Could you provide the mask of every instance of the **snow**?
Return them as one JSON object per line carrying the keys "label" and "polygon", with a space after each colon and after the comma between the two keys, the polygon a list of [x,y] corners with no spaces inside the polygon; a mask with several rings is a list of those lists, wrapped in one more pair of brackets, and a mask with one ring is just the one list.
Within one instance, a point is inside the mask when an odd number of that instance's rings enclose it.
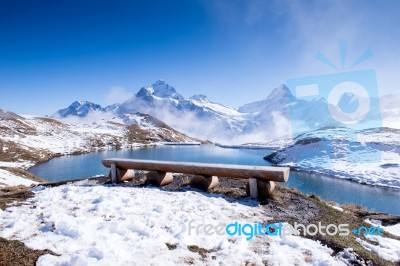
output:
{"label": "snow", "polygon": [[356,240],[367,250],[376,253],[378,256],[390,261],[399,261],[400,259],[400,241],[375,235],[367,235],[366,237],[369,241],[364,240],[357,238]]}
{"label": "snow", "polygon": [[[88,127],[76,125],[60,124],[46,121],[39,117],[33,117],[17,121],[22,122],[27,129],[26,132],[20,133],[16,133],[12,135],[4,135],[0,137],[6,141],[11,141],[24,147],[28,150],[32,149],[46,149],[53,153],[68,154],[77,151],[90,151],[92,148],[90,142],[91,139],[95,138],[97,134],[104,133],[109,134],[109,137],[117,137],[123,135],[123,129],[120,127],[114,126],[106,131],[97,129],[92,126]],[[3,121],[3,125],[8,127],[12,130],[19,127],[14,121],[9,121]],[[87,134],[82,134],[84,132]]]}
{"label": "snow", "polygon": [[339,207],[341,206],[331,205],[332,208],[342,212],[344,211],[343,208]]}
{"label": "snow", "polygon": [[[11,119],[1,119],[0,142],[0,152],[10,152],[13,148],[18,151],[12,162],[6,161],[0,161],[0,167],[12,167],[26,170],[40,160],[46,160],[52,156],[57,155],[65,155],[75,153],[83,153],[114,148],[117,142],[122,147],[137,147],[147,145],[130,141],[126,135],[128,129],[125,125],[137,125],[143,130],[156,137],[162,135],[179,140],[175,143],[182,143],[189,142],[194,145],[193,139],[182,135],[170,129],[160,127],[160,122],[149,116],[141,114],[129,114],[121,116],[114,116],[110,113],[103,115],[103,113],[91,110],[86,117],[81,117],[71,116],[59,120],[63,122],[57,120],[29,115],[24,117],[16,116]],[[4,169],[0,174],[0,185],[31,185],[32,181],[11,174]],[[34,161],[23,159],[25,152],[32,157]],[[76,102],[78,105],[83,103]]]}
{"label": "snow", "polygon": [[398,224],[397,224],[389,226],[384,226],[383,229],[388,232],[392,234],[400,237],[400,223]]}
{"label": "snow", "polygon": [[389,187],[400,188],[400,131],[392,129],[380,129],[356,131],[344,128],[331,128],[310,132],[302,135],[296,139],[294,143],[279,151],[270,159],[275,163],[288,166],[295,167],[300,170],[316,172],[339,178],[347,179],[355,181],[359,183]]}
{"label": "snow", "polygon": [[[263,261],[268,261],[268,265],[346,265],[342,260],[333,256],[333,250],[315,241],[296,236],[288,236],[284,238],[273,236],[256,236],[250,241],[246,241],[244,236],[235,236],[208,234],[201,230],[196,234],[194,230],[189,234],[188,226],[191,220],[196,224],[226,225],[235,221],[251,223],[265,220],[268,216],[264,209],[254,201],[248,199],[237,201],[219,195],[199,193],[194,191],[169,192],[161,189],[93,185],[89,180],[78,183],[50,188],[38,187],[34,189],[35,196],[25,205],[12,207],[0,212],[0,237],[22,240],[28,247],[39,249],[49,249],[62,256],[45,255],[39,258],[37,265],[123,265],[135,263],[142,265],[172,265],[188,263],[198,265],[242,265],[246,264],[261,265]],[[187,249],[189,244],[210,250],[205,258]],[[176,245],[175,249],[169,250],[166,243]]]}
{"label": "snow", "polygon": [[34,165],[34,163],[29,161],[15,162],[4,162],[0,161],[0,167],[10,167],[26,169]]}
{"label": "snow", "polygon": [[244,115],[233,108],[224,106],[220,104],[202,100],[200,100],[196,98],[190,100],[197,105],[201,107],[207,108],[219,114],[225,115],[229,117],[236,117],[236,119],[243,119]]}
{"label": "snow", "polygon": [[376,226],[380,226],[385,231],[397,236],[400,236],[400,223],[392,225],[384,226],[380,223],[382,222],[378,220],[373,220],[367,219],[364,221],[372,225]]}
{"label": "snow", "polygon": [[0,170],[0,187],[11,186],[16,186],[20,185],[29,186],[39,183],[28,179],[22,178],[11,173],[11,172],[1,169]]}
{"label": "snow", "polygon": [[[125,115],[135,112],[151,114],[181,132],[200,139],[206,139],[219,143],[236,145],[248,142],[268,142],[291,136],[290,131],[295,135],[301,132],[327,126],[339,126],[338,122],[329,113],[326,99],[322,97],[316,100],[308,101],[296,98],[286,86],[282,85],[270,92],[267,97],[262,100],[247,104],[237,109],[225,106],[211,101],[204,95],[195,95],[190,98],[185,98],[176,91],[173,87],[161,79],[149,86],[141,88],[137,93],[120,105],[118,104],[103,108],[99,105],[89,102],[75,102],[67,108],[59,110],[53,117],[57,118],[66,117],[71,124],[78,120],[73,117],[84,116],[85,120],[93,122],[100,121],[120,120]],[[400,110],[397,105],[399,94],[381,97],[382,123],[373,123],[393,127],[400,128],[399,120]]]}

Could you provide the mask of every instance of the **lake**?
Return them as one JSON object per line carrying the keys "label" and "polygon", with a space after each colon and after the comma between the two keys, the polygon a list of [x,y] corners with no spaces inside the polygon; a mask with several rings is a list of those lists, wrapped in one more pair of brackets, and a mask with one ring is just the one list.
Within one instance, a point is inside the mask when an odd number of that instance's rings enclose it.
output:
{"label": "lake", "polygon": [[[262,158],[273,150],[265,149],[237,149],[223,148],[212,145],[174,146],[163,146],[139,148],[134,149],[112,150],[86,154],[82,155],[64,156],[53,159],[45,163],[37,165],[29,169],[30,172],[48,181],[57,181],[91,177],[97,175],[105,175],[110,171],[101,164],[101,160],[107,158],[127,158],[161,160],[175,161],[238,164],[266,166],[271,165]],[[351,203],[360,205],[370,210],[400,215],[400,189],[394,189],[368,186],[345,180],[310,173],[291,171],[289,182],[285,185],[292,187],[309,194],[313,193],[324,199],[341,203]]]}

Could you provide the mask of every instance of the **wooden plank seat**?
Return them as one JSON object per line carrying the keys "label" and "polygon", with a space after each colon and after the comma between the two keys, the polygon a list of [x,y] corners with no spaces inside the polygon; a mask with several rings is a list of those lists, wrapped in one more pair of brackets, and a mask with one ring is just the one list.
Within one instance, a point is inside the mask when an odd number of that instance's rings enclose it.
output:
{"label": "wooden plank seat", "polygon": [[140,170],[149,171],[146,176],[148,184],[159,186],[167,185],[172,182],[173,178],[172,173],[180,173],[193,175],[191,182],[191,186],[201,189],[205,191],[214,187],[218,184],[218,177],[234,178],[245,179],[249,180],[247,192],[253,198],[258,198],[262,199],[269,196],[275,188],[275,182],[287,182],[289,177],[289,167],[283,167],[257,166],[244,165],[222,164],[201,163],[187,162],[178,162],[154,160],[124,159],[118,158],[102,159],[103,166],[110,168],[110,175],[113,183],[118,183],[129,177],[133,178],[134,175],[133,170]]}

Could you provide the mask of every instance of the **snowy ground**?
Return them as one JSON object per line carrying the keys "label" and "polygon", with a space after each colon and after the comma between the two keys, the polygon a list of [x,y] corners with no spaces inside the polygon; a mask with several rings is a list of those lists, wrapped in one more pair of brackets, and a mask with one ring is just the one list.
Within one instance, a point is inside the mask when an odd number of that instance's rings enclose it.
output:
{"label": "snowy ground", "polygon": [[[202,224],[226,225],[237,221],[241,223],[265,222],[269,214],[253,200],[233,201],[220,195],[206,194],[190,191],[172,192],[148,188],[102,186],[83,181],[79,183],[50,188],[36,187],[35,197],[29,200],[27,204],[17,207],[12,207],[0,212],[0,237],[22,240],[28,247],[38,249],[49,249],[62,256],[45,255],[39,258],[38,265],[123,265],[135,263],[139,265],[169,265],[184,264],[207,265],[261,265],[267,261],[269,265],[345,265],[346,258],[352,254],[347,249],[334,257],[332,250],[318,242],[296,236],[281,237],[273,236],[257,236],[250,241],[246,240],[244,236],[231,236],[213,233],[207,235],[203,228],[196,233],[194,228],[190,234],[188,228],[191,221],[194,226]],[[391,247],[388,247],[388,240],[384,238],[380,242],[386,249],[386,257],[391,260],[399,260],[400,241],[390,240]],[[188,249],[191,244],[207,250],[203,256]]]}
{"label": "snowy ground", "polygon": [[30,186],[36,184],[37,184],[37,182],[24,178],[17,176],[13,174],[8,171],[1,169],[0,170],[0,187],[9,186],[16,186],[21,185]]}
{"label": "snowy ground", "polygon": [[301,170],[316,172],[332,176],[351,180],[365,184],[400,188],[400,130],[383,128],[379,130],[375,129],[358,131],[342,128],[336,128],[334,129],[325,129],[316,131],[302,135],[295,139],[295,144],[292,144],[268,157],[268,160],[278,164],[295,167]]}

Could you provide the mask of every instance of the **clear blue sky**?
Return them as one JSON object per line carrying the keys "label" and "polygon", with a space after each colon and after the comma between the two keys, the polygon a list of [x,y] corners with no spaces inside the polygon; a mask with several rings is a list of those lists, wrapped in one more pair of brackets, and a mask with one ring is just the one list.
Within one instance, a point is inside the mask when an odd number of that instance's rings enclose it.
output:
{"label": "clear blue sky", "polygon": [[328,74],[338,72],[313,59],[319,50],[336,63],[340,62],[338,39],[348,39],[348,56],[345,62],[349,65],[363,52],[369,48],[373,51],[373,57],[355,69],[372,68],[377,72],[380,94],[396,93],[399,88],[400,52],[400,1],[339,1],[297,1],[285,0],[267,1],[257,0],[241,1],[237,0],[105,1],[84,1],[72,0],[30,1],[1,0],[0,5],[0,108],[24,114],[50,114],[76,100],[87,100],[106,105],[125,98],[158,79],[164,79],[186,97],[196,94],[206,94],[211,100],[235,107],[266,97],[271,90],[293,77]]}

